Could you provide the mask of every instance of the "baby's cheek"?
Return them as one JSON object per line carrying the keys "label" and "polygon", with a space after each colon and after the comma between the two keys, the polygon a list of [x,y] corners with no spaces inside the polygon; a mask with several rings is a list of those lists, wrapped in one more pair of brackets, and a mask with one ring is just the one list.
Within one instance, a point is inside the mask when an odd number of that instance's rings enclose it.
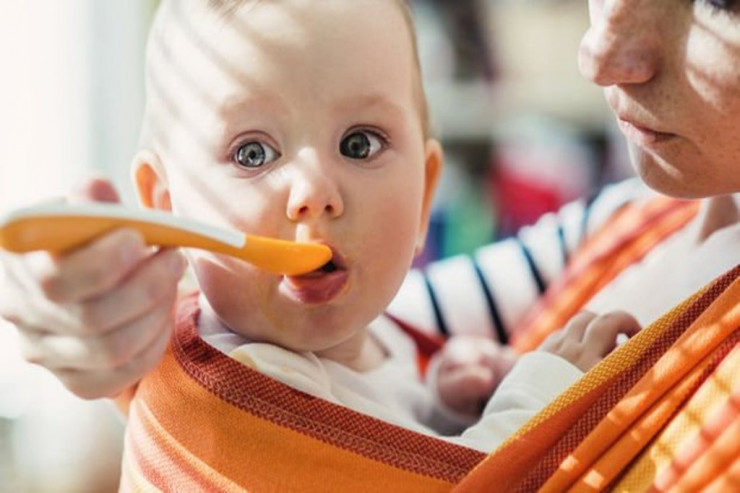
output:
{"label": "baby's cheek", "polygon": [[193,255],[191,264],[194,269],[196,278],[200,289],[220,318],[225,321],[229,319],[237,320],[245,313],[253,312],[254,307],[264,306],[267,301],[269,290],[262,281],[265,275],[259,269],[244,262],[227,257],[205,253]]}

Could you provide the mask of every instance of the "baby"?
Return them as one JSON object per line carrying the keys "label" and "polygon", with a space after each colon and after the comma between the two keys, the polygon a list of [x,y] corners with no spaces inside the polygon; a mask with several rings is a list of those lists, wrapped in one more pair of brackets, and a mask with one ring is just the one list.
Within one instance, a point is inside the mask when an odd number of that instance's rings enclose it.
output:
{"label": "baby", "polygon": [[[164,209],[209,223],[265,236],[326,244],[334,254],[328,266],[305,276],[279,277],[230,258],[192,250],[188,255],[201,292],[199,330],[205,340],[226,353],[297,388],[412,428],[419,425],[417,416],[397,416],[397,408],[426,409],[431,402],[417,403],[412,396],[427,397],[423,389],[387,392],[388,385],[399,380],[395,360],[415,365],[414,349],[394,324],[380,315],[395,294],[416,253],[423,248],[432,196],[442,165],[442,152],[437,141],[429,139],[428,117],[409,15],[403,2],[221,2],[164,2],[153,28],[148,53],[147,102],[141,151],[135,159],[134,172],[141,201],[147,206]],[[503,372],[489,363],[496,376],[489,375],[483,385],[455,386],[448,391],[477,390],[476,402],[488,395]],[[354,390],[337,397],[335,387],[342,381],[347,389],[358,389],[355,379],[376,380],[370,395],[354,396]],[[372,9],[374,22],[352,20],[364,9]],[[453,406],[464,399],[441,396]],[[386,402],[391,397],[405,402]]]}
{"label": "baby", "polygon": [[[409,11],[402,0],[164,0],[153,25],[147,56],[147,98],[141,146],[132,167],[141,204],[215,225],[263,236],[328,245],[334,256],[322,269],[300,276],[279,276],[226,256],[195,250],[186,253],[198,283],[199,295],[178,308],[178,321],[191,320],[200,338],[223,354],[301,391],[418,432],[447,438],[487,453],[613,348],[617,333],[637,330],[621,316],[604,319],[584,314],[536,351],[515,359],[488,340],[452,339],[429,365],[429,387],[418,374],[417,349],[410,336],[384,312],[424,244],[432,198],[444,159],[439,143],[430,137],[428,116]],[[130,434],[127,445],[137,448],[137,434]]]}
{"label": "baby", "polygon": [[[416,363],[415,348],[394,322],[382,315],[424,243],[432,197],[443,162],[440,144],[429,136],[428,116],[409,12],[401,0],[294,1],[164,2],[154,26],[148,52],[147,101],[142,149],[134,161],[134,173],[141,201],[147,206],[164,209],[208,223],[270,237],[326,244],[334,255],[325,267],[304,276],[280,277],[237,260],[201,251],[188,252],[201,294],[198,329],[203,339],[223,352],[298,389],[419,431],[440,434],[459,426],[477,420],[481,404],[512,366],[512,358],[489,341],[476,341],[464,351],[442,351],[431,383],[442,393],[436,401],[415,381],[398,378]],[[555,396],[581,373],[570,363],[547,353],[531,354],[521,363],[529,379],[540,369],[558,384],[544,395]],[[503,436],[478,445],[489,451]],[[476,370],[459,370],[463,360]],[[530,414],[547,401],[528,409]]]}

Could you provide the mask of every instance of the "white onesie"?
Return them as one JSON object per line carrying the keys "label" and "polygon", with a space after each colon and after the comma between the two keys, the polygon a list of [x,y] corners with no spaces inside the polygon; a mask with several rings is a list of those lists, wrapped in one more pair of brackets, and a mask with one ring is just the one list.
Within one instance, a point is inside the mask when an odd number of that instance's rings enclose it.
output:
{"label": "white onesie", "polygon": [[486,406],[479,421],[472,423],[445,407],[438,398],[434,388],[421,380],[417,364],[417,349],[413,340],[394,322],[386,316],[381,316],[372,323],[369,329],[386,351],[387,358],[379,367],[361,373],[333,361],[321,358],[310,352],[297,353],[269,343],[252,343],[224,328],[199,327],[203,340],[220,351],[262,373],[296,389],[388,422],[422,433],[441,438],[485,452],[491,451],[541,409],[581,376],[582,372],[566,360],[546,352],[533,352],[522,355],[511,371],[500,384]]}

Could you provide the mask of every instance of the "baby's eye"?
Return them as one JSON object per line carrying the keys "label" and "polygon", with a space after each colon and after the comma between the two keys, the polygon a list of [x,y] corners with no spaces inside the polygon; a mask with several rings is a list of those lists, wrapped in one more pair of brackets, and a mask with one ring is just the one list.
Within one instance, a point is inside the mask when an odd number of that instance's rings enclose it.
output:
{"label": "baby's eye", "polygon": [[376,133],[369,131],[356,131],[343,138],[340,144],[340,153],[348,158],[361,160],[370,158],[383,149],[386,143],[385,139]]}
{"label": "baby's eye", "polygon": [[233,158],[234,162],[239,166],[244,168],[253,169],[258,168],[279,158],[280,154],[270,146],[264,143],[256,141],[247,142],[239,146],[234,153]]}

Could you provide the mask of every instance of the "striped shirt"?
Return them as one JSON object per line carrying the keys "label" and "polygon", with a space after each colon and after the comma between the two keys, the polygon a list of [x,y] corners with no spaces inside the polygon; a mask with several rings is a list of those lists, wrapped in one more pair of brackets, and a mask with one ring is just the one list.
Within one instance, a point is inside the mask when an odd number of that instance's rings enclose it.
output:
{"label": "striped shirt", "polygon": [[491,336],[503,343],[507,342],[512,331],[526,312],[545,291],[550,283],[561,275],[574,251],[618,210],[628,203],[648,197],[655,194],[637,179],[631,179],[606,187],[591,197],[568,204],[555,213],[547,214],[531,226],[525,227],[515,236],[482,247],[470,255],[460,255],[433,262],[423,269],[410,272],[396,297],[388,309],[389,313],[414,325],[422,331],[433,334],[473,334]]}

